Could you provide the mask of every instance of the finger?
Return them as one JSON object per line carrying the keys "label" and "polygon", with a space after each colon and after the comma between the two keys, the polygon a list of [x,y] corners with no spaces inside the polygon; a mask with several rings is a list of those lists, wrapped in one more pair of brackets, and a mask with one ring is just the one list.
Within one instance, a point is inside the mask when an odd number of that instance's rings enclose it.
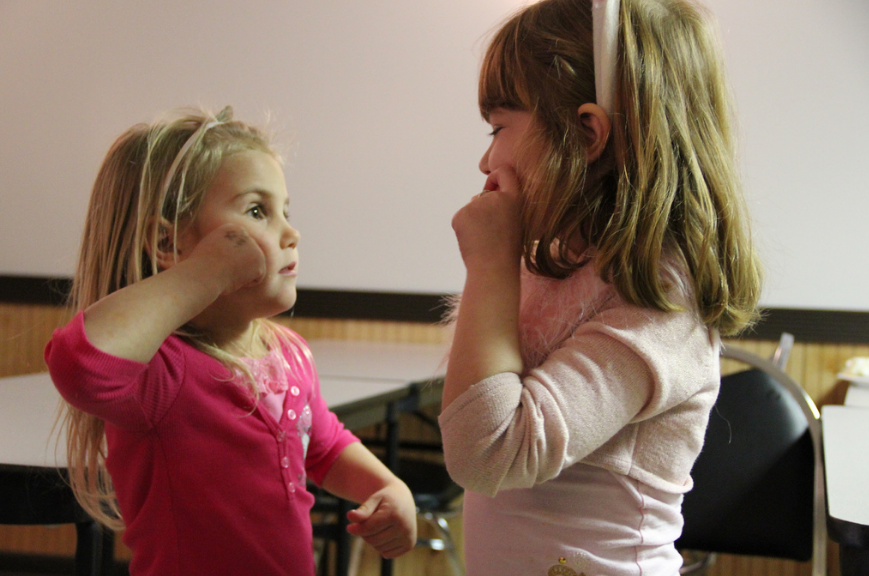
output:
{"label": "finger", "polygon": [[347,529],[351,534],[365,538],[374,538],[379,535],[386,534],[391,527],[390,523],[379,522],[375,520],[370,520],[368,521],[352,523],[347,526]]}
{"label": "finger", "polygon": [[347,517],[350,522],[356,523],[360,523],[364,522],[370,518],[378,508],[382,499],[376,496],[370,498],[361,504],[361,505],[347,513]]}
{"label": "finger", "polygon": [[354,526],[348,526],[347,531],[354,536],[360,537],[371,546],[379,549],[396,540],[400,537],[400,534],[397,535],[394,531],[384,530],[373,532],[362,530],[360,530],[358,525],[355,525],[356,529],[351,530]]}
{"label": "finger", "polygon": [[365,541],[381,554],[396,553],[401,553],[402,550],[408,549],[409,541],[408,539],[404,538],[399,534],[393,534],[390,538],[382,540],[373,540],[369,539]]}
{"label": "finger", "polygon": [[367,520],[371,515],[373,511],[367,509],[362,507],[349,511],[347,515],[348,520],[352,523],[361,523]]}
{"label": "finger", "polygon": [[502,190],[510,192],[518,192],[520,188],[518,177],[513,169],[509,166],[505,166],[497,169],[489,174],[484,188],[492,190]]}
{"label": "finger", "polygon": [[498,180],[497,170],[488,175],[484,186],[484,190],[494,191],[499,189]]}
{"label": "finger", "polygon": [[416,543],[416,540],[409,537],[405,534],[401,532],[396,533],[392,539],[386,541],[376,547],[379,552],[386,557],[393,557],[398,556],[408,551],[414,547]]}
{"label": "finger", "polygon": [[405,545],[401,545],[387,550],[379,550],[379,552],[383,558],[388,559],[393,559],[403,555],[411,550],[414,546]]}

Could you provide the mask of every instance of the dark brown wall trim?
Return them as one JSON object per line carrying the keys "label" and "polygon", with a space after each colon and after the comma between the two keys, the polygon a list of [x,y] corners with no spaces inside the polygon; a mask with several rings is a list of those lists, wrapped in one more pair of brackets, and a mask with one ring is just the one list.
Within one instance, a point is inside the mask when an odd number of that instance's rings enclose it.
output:
{"label": "dark brown wall trim", "polygon": [[[288,314],[309,318],[382,320],[434,323],[439,321],[446,309],[443,296],[438,294],[417,294],[306,289],[299,289],[297,306]],[[54,305],[63,305],[71,286],[71,280],[67,278],[55,278],[0,275],[0,302]]]}
{"label": "dark brown wall trim", "polygon": [[[298,303],[291,313],[298,317],[336,319],[354,319],[434,323],[439,321],[446,309],[444,295],[304,289],[299,289]],[[764,318],[753,330],[742,335],[747,339],[778,340],[782,332],[790,332],[798,342],[811,342],[869,344],[869,312],[769,308],[764,311]],[[62,305],[70,285],[70,279],[0,275],[0,302]]]}

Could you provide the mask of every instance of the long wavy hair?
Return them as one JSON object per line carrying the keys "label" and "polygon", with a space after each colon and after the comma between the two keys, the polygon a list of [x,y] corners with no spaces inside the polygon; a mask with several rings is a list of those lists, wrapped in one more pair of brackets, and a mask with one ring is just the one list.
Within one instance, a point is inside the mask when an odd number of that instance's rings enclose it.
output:
{"label": "long wavy hair", "polygon": [[717,31],[711,16],[691,0],[621,0],[615,94],[610,137],[598,161],[588,163],[585,150],[588,143],[577,110],[583,103],[596,102],[591,1],[544,0],[520,10],[494,34],[483,60],[479,86],[479,107],[485,120],[496,107],[529,111],[536,122],[524,144],[535,148],[537,161],[522,172],[524,249],[525,264],[534,273],[562,279],[584,264],[569,251],[577,238],[596,248],[599,272],[629,303],[665,311],[678,309],[665,268],[674,264],[684,272],[704,324],[730,336],[757,321],[762,269],[753,247],[737,164],[731,117],[732,108]]}
{"label": "long wavy hair", "polygon": [[[150,125],[140,124],[129,129],[114,142],[103,162],[95,182],[89,204],[77,268],[69,300],[73,312],[81,311],[113,292],[159,273],[157,254],[163,248],[167,226],[175,231],[196,218],[206,192],[224,159],[235,153],[251,150],[267,153],[280,160],[269,135],[259,129],[233,119],[231,108],[227,107],[216,115],[204,110],[185,109],[173,112]],[[104,422],[65,403],[61,417],[67,433],[67,450],[70,484],[82,507],[96,520],[114,529],[122,529],[123,523],[105,461],[107,453]],[[227,365],[227,379],[239,373],[255,399],[260,391],[247,366],[236,357],[215,346],[207,335],[187,325],[175,332],[196,347]],[[296,343],[290,334],[276,323],[261,318],[255,322],[254,334],[270,347],[285,343],[294,348]]]}

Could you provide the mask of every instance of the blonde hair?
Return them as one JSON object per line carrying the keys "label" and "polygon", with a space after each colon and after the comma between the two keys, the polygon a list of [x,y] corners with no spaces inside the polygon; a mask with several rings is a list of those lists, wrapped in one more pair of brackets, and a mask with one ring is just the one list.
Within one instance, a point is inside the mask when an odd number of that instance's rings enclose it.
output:
{"label": "blonde hair", "polygon": [[[101,166],[90,198],[77,269],[69,299],[70,307],[77,313],[111,293],[158,273],[157,253],[167,247],[167,228],[176,232],[196,218],[205,193],[225,158],[239,152],[251,150],[267,153],[280,160],[271,143],[271,138],[262,131],[232,118],[232,108],[226,107],[217,116],[203,110],[186,109],[174,112],[150,125],[140,124],[129,129],[114,142]],[[67,433],[67,448],[70,484],[83,508],[97,521],[119,530],[123,525],[110,478],[105,467],[106,450],[104,424],[102,420],[66,404],[63,417]],[[194,346],[221,361],[228,367],[227,380],[240,371],[254,398],[258,393],[257,385],[245,363],[211,343],[205,334],[186,326],[176,332]],[[255,324],[254,334],[270,347],[294,340],[277,324],[260,318]]]}
{"label": "blonde hair", "polygon": [[484,119],[497,107],[530,111],[535,124],[524,145],[537,147],[536,162],[522,171],[524,250],[526,265],[536,273],[561,279],[584,264],[569,253],[571,242],[578,237],[596,248],[599,271],[629,303],[666,311],[679,309],[673,298],[666,268],[675,263],[687,276],[703,322],[723,335],[733,335],[756,321],[761,282],[760,265],[752,245],[736,161],[731,108],[719,41],[710,17],[690,0],[621,0],[615,94],[610,138],[598,161],[588,164],[586,157],[587,138],[576,109],[595,98],[591,1],[543,0],[516,13],[492,38],[480,69],[479,106]]}

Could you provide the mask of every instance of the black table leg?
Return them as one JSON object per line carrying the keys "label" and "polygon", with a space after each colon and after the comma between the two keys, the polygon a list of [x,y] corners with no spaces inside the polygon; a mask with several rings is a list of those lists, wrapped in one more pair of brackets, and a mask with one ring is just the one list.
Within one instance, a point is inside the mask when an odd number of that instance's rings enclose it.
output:
{"label": "black table leg", "polygon": [[[399,448],[399,407],[394,403],[390,403],[387,408],[386,429],[385,464],[394,473],[398,474]],[[392,576],[393,572],[393,564],[392,560],[386,559],[381,559],[381,576]]]}
{"label": "black table leg", "polygon": [[351,539],[347,529],[349,522],[347,518],[347,514],[352,508],[352,503],[343,499],[338,499],[338,509],[337,514],[339,527],[336,542],[336,574],[343,576],[347,576],[349,569]]}

